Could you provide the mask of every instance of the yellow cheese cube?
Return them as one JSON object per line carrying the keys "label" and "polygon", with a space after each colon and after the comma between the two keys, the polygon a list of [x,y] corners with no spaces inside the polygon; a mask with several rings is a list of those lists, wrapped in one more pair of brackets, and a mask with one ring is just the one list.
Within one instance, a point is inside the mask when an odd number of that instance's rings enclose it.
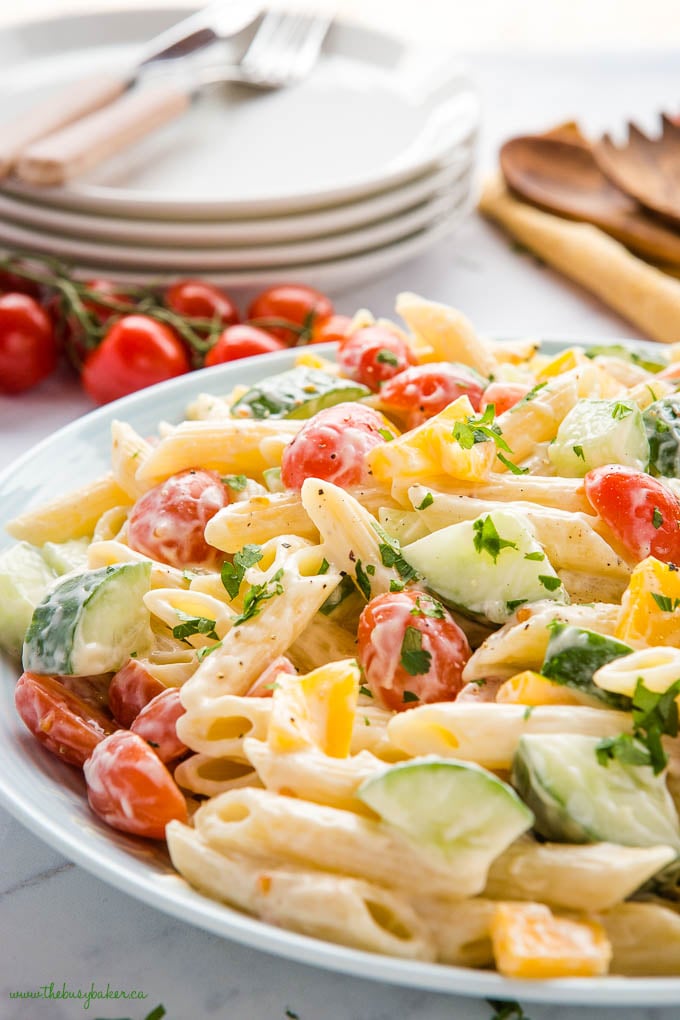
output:
{"label": "yellow cheese cube", "polygon": [[538,370],[536,377],[540,382],[555,377],[580,365],[589,363],[589,360],[580,348],[572,347],[563,351],[551,359]]}
{"label": "yellow cheese cube", "polygon": [[599,976],[607,973],[612,953],[611,946],[603,927],[599,923],[585,919],[578,921],[555,916],[547,906],[536,903],[499,903],[491,919],[491,938],[496,967],[503,976],[521,979],[539,979]]}
{"label": "yellow cheese cube", "polygon": [[536,672],[527,670],[517,674],[505,681],[497,691],[496,700],[498,702],[531,706],[556,704],[561,705],[572,705],[583,704],[583,700],[569,688],[564,685],[556,683]]}
{"label": "yellow cheese cube", "polygon": [[300,677],[281,675],[274,693],[267,739],[271,749],[279,753],[289,753],[313,746],[332,757],[346,757],[349,753],[360,682],[360,671],[355,659],[345,659],[326,664]]}
{"label": "yellow cheese cube", "polygon": [[650,556],[637,565],[632,574],[627,588],[622,599],[622,608],[616,630],[616,637],[627,643],[651,646],[669,645],[680,648],[680,571]]}

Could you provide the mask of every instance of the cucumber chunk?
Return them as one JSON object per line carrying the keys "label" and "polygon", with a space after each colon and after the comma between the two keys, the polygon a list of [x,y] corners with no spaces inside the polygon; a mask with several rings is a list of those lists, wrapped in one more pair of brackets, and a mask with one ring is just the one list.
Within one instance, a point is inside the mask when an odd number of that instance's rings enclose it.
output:
{"label": "cucumber chunk", "polygon": [[543,676],[595,698],[610,708],[626,711],[631,709],[631,699],[627,696],[606,691],[594,684],[593,676],[600,667],[615,659],[631,654],[633,649],[621,641],[592,631],[556,621],[547,624],[551,635],[540,671]]}
{"label": "cucumber chunk", "polygon": [[680,394],[673,394],[648,406],[643,415],[643,419],[649,444],[650,452],[649,470],[652,475],[676,478],[680,477]]}
{"label": "cucumber chunk", "polygon": [[56,579],[56,573],[45,561],[37,548],[25,542],[20,542],[0,554],[0,647],[16,658],[20,658],[24,637],[30,625],[34,610]]}
{"label": "cucumber chunk", "polygon": [[409,761],[392,766],[364,781],[357,793],[360,800],[374,810],[384,821],[423,846],[441,853],[462,868],[480,869],[485,874],[492,861],[517,838],[532,826],[533,815],[513,789],[490,772],[473,763],[430,757],[413,762]]}
{"label": "cucumber chunk", "polygon": [[590,358],[594,358],[599,355],[607,357],[614,357],[638,366],[652,373],[656,373],[666,368],[670,362],[665,354],[642,354],[635,350],[624,345],[595,345],[587,349],[585,353]]}
{"label": "cucumber chunk", "polygon": [[426,584],[448,604],[462,612],[497,623],[507,622],[520,604],[548,599],[562,603],[568,602],[567,596],[560,580],[535,537],[530,524],[519,514],[509,510],[495,510],[472,521],[463,521],[441,529],[401,548],[403,556],[425,579]]}
{"label": "cucumber chunk", "polygon": [[560,425],[555,439],[548,449],[550,461],[558,474],[565,477],[582,477],[593,468],[609,464],[621,464],[641,470],[645,469],[649,460],[649,445],[641,411],[632,401],[625,401],[580,399],[570,410]]}
{"label": "cucumber chunk", "polygon": [[46,563],[58,576],[76,570],[82,572],[87,568],[87,552],[90,542],[88,538],[80,538],[59,543],[47,542],[41,547],[40,551]]}
{"label": "cucumber chunk", "polygon": [[361,384],[347,379],[343,379],[320,370],[304,366],[300,366],[268,378],[249,389],[232,407],[231,414],[235,417],[305,419],[311,417],[319,411],[339,403],[355,401],[370,395],[370,390]]}
{"label": "cucumber chunk", "polygon": [[535,830],[547,839],[559,842],[581,843],[605,841],[627,846],[667,845],[680,852],[680,828],[676,811],[663,775],[655,776],[650,766],[623,764],[619,759],[611,759],[606,766],[599,763],[596,754],[599,738],[572,734],[534,735],[521,736],[513,762],[512,782],[521,797],[535,814]]}
{"label": "cucumber chunk", "polygon": [[43,674],[74,675],[100,674],[120,669],[133,652],[142,656],[151,645],[150,617],[142,598],[149,589],[151,566],[149,560],[109,566],[80,574],[69,575],[57,582],[35,609],[24,643],[23,654],[23,669]]}

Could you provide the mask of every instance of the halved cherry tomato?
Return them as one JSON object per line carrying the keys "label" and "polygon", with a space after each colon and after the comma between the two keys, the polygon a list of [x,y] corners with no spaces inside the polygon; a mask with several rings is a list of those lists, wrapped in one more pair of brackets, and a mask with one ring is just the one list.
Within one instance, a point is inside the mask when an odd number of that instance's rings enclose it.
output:
{"label": "halved cherry tomato", "polygon": [[468,396],[475,411],[479,410],[484,392],[484,381],[465,366],[446,363],[431,363],[407,368],[383,384],[380,390],[380,403],[389,411],[394,410],[405,414],[405,424],[408,429],[414,428],[441,411],[460,396]]}
{"label": "halved cherry tomato", "polygon": [[265,330],[245,324],[231,326],[224,330],[206,356],[204,364],[208,367],[242,358],[284,349],[287,345]]}
{"label": "halved cherry tomato", "polygon": [[205,541],[204,532],[207,522],[221,509],[229,503],[229,491],[217,473],[203,469],[190,469],[172,476],[143,495],[134,505],[129,514],[127,540],[131,548],[161,562],[181,568],[188,566],[216,568],[225,556]]}
{"label": "halved cherry tomato", "polygon": [[280,673],[284,673],[288,675],[297,675],[297,670],[291,661],[287,657],[282,655],[273,660],[270,664],[260,675],[247,692],[247,696],[254,697],[271,697],[273,694],[274,686],[277,677]]}
{"label": "halved cherry tomato", "polygon": [[105,403],[151,385],[187,373],[190,368],[189,359],[182,343],[170,328],[148,316],[133,314],[122,318],[115,322],[106,334],[101,344],[87,357],[82,374],[82,382],[88,394],[98,403]]}
{"label": "halved cherry tomato", "polygon": [[[333,315],[334,309],[331,300],[320,292],[307,286],[295,284],[283,284],[271,287],[256,296],[248,308],[248,318],[252,320],[264,320],[261,325],[288,346],[293,346],[301,339],[306,339],[313,330],[315,321]],[[299,329],[290,329],[280,325],[268,325],[265,320],[284,320]]]}
{"label": "halved cherry tomato", "polygon": [[166,763],[183,755],[189,748],[177,737],[176,726],[177,720],[187,711],[180,701],[180,688],[167,688],[153,698],[141,711],[130,727],[131,731],[144,739],[153,749],[161,760]]}
{"label": "halved cherry tomato", "polygon": [[68,690],[54,677],[24,672],[17,682],[15,693],[15,702],[18,713],[25,725],[41,744],[58,757],[73,765],[82,766],[97,745],[108,735],[117,729],[116,723],[100,709]]}
{"label": "halved cherry tomato", "polygon": [[0,296],[0,392],[8,394],[18,394],[35,386],[49,375],[56,367],[58,354],[53,326],[46,312],[32,297],[22,293],[10,293]]}
{"label": "halved cherry tomato", "polygon": [[343,375],[367,386],[376,393],[384,383],[417,363],[416,356],[405,340],[395,332],[383,325],[373,325],[355,331],[340,346],[337,357]]}
{"label": "halved cherry tomato", "polygon": [[334,314],[329,316],[315,319],[309,340],[311,344],[330,342],[338,342],[340,345],[346,341],[349,335],[349,330],[353,320],[348,316],[340,314]]}
{"label": "halved cherry tomato", "polygon": [[151,747],[137,734],[120,729],[99,743],[83,766],[89,802],[93,812],[113,828],[154,839],[164,838],[166,824],[173,819],[183,822],[187,820],[186,801],[169,772]]}
{"label": "halved cherry tomato", "polygon": [[422,591],[410,590],[380,595],[370,601],[360,615],[358,630],[358,658],[373,696],[386,707],[394,711],[402,711],[425,703],[454,700],[463,686],[462,673],[471,652],[466,636],[448,611],[436,600]]}
{"label": "halved cherry tomato", "polygon": [[316,477],[342,486],[357,485],[367,481],[370,476],[365,463],[365,454],[375,446],[386,440],[380,431],[385,429],[385,421],[380,414],[371,408],[357,403],[340,403],[321,411],[306,421],[291,443],[284,450],[281,465],[281,481],[286,488],[300,489],[306,477]]}
{"label": "halved cherry tomato", "polygon": [[609,465],[596,468],[587,473],[584,480],[586,496],[596,512],[612,531],[621,544],[637,559],[641,560],[651,555],[662,561],[680,566],[680,500],[660,482],[643,472],[621,465]]}
{"label": "halved cherry tomato", "polygon": [[485,405],[494,404],[496,417],[519,403],[530,391],[531,387],[522,383],[496,381],[489,384],[484,392],[483,401]]}
{"label": "halved cherry tomato", "polygon": [[200,280],[189,279],[176,282],[166,290],[164,297],[166,306],[183,317],[208,319],[223,327],[233,325],[239,322],[239,314],[235,303],[225,291],[214,285]]}
{"label": "halved cherry tomato", "polygon": [[110,711],[121,726],[129,728],[143,708],[159,694],[166,689],[138,660],[132,658],[113,676],[109,687],[108,700]]}

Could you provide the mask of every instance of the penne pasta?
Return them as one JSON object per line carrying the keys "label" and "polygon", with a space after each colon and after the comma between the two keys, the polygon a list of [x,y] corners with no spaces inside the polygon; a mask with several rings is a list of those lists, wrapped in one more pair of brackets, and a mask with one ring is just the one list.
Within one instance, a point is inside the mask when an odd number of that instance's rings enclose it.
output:
{"label": "penne pasta", "polygon": [[28,511],[8,523],[6,529],[14,538],[39,546],[47,542],[61,543],[71,539],[91,536],[101,516],[116,507],[130,505],[133,501],[110,474],[88,485],[64,495],[37,509]]}

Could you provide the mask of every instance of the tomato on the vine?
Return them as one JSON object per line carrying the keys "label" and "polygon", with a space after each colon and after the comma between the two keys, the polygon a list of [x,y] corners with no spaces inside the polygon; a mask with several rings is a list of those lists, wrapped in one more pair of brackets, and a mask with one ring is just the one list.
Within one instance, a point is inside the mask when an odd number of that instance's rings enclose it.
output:
{"label": "tomato on the vine", "polygon": [[0,269],[0,294],[15,293],[20,293],[28,295],[38,300],[41,298],[42,289],[40,284],[8,269]]}
{"label": "tomato on the vine", "polygon": [[[314,328],[315,322],[333,315],[334,307],[329,298],[321,292],[307,286],[295,284],[283,284],[271,287],[256,296],[248,308],[248,319],[256,320],[255,325],[260,324],[288,346],[293,346],[300,340],[306,340]],[[292,325],[292,330],[284,325],[268,324],[270,320],[279,320]]]}
{"label": "tomato on the vine", "polygon": [[[94,344],[88,337],[86,328],[73,311],[64,313],[64,297],[58,292],[46,303],[46,309],[52,320],[59,345],[65,349],[70,360],[77,366],[83,363]],[[104,326],[114,317],[122,315],[124,311],[114,309],[97,301],[97,295],[125,306],[132,312],[134,306],[130,297],[120,291],[112,282],[102,278],[87,280],[85,285],[89,291],[93,292],[94,297],[83,297],[82,302],[83,309],[92,317],[99,326]]]}
{"label": "tomato on the vine", "polygon": [[417,361],[416,356],[407,343],[399,334],[385,326],[377,324],[356,330],[341,345],[338,352],[338,362],[344,375],[367,386],[375,392],[386,382],[410,367],[415,365]]}
{"label": "tomato on the vine", "polygon": [[165,291],[164,299],[167,307],[179,315],[185,317],[211,320],[217,325],[225,328],[239,322],[239,315],[236,305],[227,293],[215,285],[197,279],[187,279],[176,282]]}
{"label": "tomato on the vine", "polygon": [[245,324],[236,324],[225,329],[206,356],[204,364],[208,367],[242,358],[285,349],[286,345],[267,331]]}
{"label": "tomato on the vine", "polygon": [[51,321],[43,308],[30,296],[20,293],[9,293],[0,296],[0,393],[17,394],[32,388],[48,376],[57,365],[57,346]]}
{"label": "tomato on the vine", "polygon": [[169,327],[145,315],[134,314],[122,318],[115,322],[107,332],[101,344],[87,357],[82,374],[82,382],[89,395],[98,403],[105,403],[159,382],[184,374],[190,370],[190,363],[183,344]]}

